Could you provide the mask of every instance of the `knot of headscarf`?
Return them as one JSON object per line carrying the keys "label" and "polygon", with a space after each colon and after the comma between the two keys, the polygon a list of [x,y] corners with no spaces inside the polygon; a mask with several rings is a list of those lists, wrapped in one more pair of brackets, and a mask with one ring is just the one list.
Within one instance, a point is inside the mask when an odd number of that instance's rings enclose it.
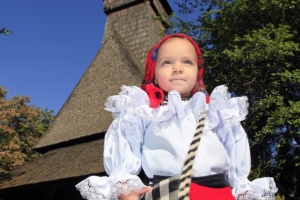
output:
{"label": "knot of headscarf", "polygon": [[185,34],[175,33],[176,34],[171,34],[164,37],[157,43],[151,47],[150,51],[148,53],[146,58],[146,62],[144,78],[141,88],[146,92],[149,98],[150,102],[150,107],[154,108],[160,105],[161,103],[164,99],[164,92],[160,89],[158,85],[154,83],[155,75],[155,71],[156,61],[159,49],[163,42],[164,42],[170,38],[175,37],[179,37],[187,39],[194,47],[195,48],[198,59],[198,76],[197,83],[195,87],[191,92],[191,95],[199,91],[205,93],[206,97],[206,101],[208,104],[209,100],[209,96],[205,88],[205,86],[202,79],[204,72],[203,58],[200,49],[197,44],[193,39],[186,35]]}

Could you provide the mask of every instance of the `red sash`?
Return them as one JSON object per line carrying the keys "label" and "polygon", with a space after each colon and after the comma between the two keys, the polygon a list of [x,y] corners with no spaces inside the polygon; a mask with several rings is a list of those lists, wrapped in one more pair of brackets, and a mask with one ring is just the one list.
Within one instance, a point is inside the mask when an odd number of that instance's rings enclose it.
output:
{"label": "red sash", "polygon": [[191,183],[190,188],[190,196],[189,194],[190,200],[235,200],[235,199],[232,194],[232,191],[230,187],[220,188],[212,188],[199,185],[198,185],[195,183]]}

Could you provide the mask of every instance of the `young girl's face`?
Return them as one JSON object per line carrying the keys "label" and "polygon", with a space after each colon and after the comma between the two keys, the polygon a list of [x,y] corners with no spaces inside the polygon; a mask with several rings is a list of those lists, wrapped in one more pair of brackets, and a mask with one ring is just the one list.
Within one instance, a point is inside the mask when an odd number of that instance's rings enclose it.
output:
{"label": "young girl's face", "polygon": [[160,47],[158,52],[155,70],[155,81],[162,90],[166,92],[169,92],[173,90],[177,90],[183,98],[189,96],[192,90],[195,86],[197,81],[198,67],[198,60],[196,52],[193,45],[186,39],[178,37],[174,37],[165,41]]}

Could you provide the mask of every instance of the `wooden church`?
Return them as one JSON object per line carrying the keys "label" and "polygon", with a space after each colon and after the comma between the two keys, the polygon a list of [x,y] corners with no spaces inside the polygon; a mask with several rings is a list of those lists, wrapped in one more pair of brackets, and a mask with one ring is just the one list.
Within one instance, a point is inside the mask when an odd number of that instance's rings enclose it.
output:
{"label": "wooden church", "polygon": [[76,184],[90,175],[105,175],[102,159],[104,136],[112,120],[111,114],[104,110],[104,103],[108,96],[118,94],[122,85],[140,85],[143,78],[145,57],[151,46],[161,38],[161,30],[165,27],[158,21],[153,19],[159,12],[168,15],[172,12],[167,0],[104,0],[104,11],[107,16],[102,46],[60,110],[50,127],[34,147],[42,156],[0,177],[0,200],[19,200],[39,200],[82,199],[79,193],[75,188]]}

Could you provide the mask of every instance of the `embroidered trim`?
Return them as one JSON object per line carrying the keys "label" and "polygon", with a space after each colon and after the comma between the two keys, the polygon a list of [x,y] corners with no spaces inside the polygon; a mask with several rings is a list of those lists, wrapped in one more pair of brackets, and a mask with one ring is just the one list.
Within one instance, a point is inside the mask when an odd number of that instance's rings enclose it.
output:
{"label": "embroidered trim", "polygon": [[163,112],[160,116],[156,116],[156,118],[151,112],[147,112],[145,108],[141,107],[140,108],[136,108],[134,112],[137,115],[148,120],[155,122],[159,122],[171,119],[175,114],[173,110],[167,110]]}
{"label": "embroidered trim", "polygon": [[[190,105],[194,106],[193,107],[193,111],[196,121],[198,122],[205,112],[206,108],[206,100],[204,99],[199,98],[201,97],[197,97],[201,94],[194,94],[194,96],[192,97]],[[207,117],[205,121],[208,119]]]}
{"label": "embroidered trim", "polygon": [[[182,99],[178,92],[172,91],[168,93],[168,102],[164,102],[161,104],[170,106],[164,111],[160,111],[160,108],[153,108],[155,109],[149,107],[149,100],[147,94],[142,90],[134,86],[132,87],[123,86],[121,91],[118,95],[112,96],[108,98],[105,104],[105,109],[111,112],[114,118],[119,117],[120,113],[125,116],[128,115],[136,115],[151,121],[156,122],[160,122],[168,120],[175,116],[177,109],[184,111],[182,112],[177,112],[178,117],[180,118],[182,114],[185,116],[185,112],[190,109],[194,112],[196,119],[199,119],[202,115],[205,109],[205,99],[199,96],[198,92],[191,97],[182,98],[189,101],[185,107],[181,107]],[[124,110],[124,115],[122,111],[122,110]]]}
{"label": "embroidered trim", "polygon": [[224,85],[217,87],[213,90],[213,93],[217,93],[219,97],[220,96],[224,101],[228,101],[231,97],[231,95],[228,91],[228,87]]}
{"label": "embroidered trim", "polygon": [[137,192],[141,190],[145,187],[147,187],[138,179],[129,179],[129,180],[122,182],[118,182],[113,188],[110,195],[109,196],[110,198],[108,199],[118,199],[117,197],[122,194],[123,195],[127,195],[131,193],[132,192]]}
{"label": "embroidered trim", "polygon": [[269,191],[264,191],[263,195],[261,196],[260,196],[256,193],[253,191],[248,190],[248,191],[244,192],[246,193],[239,194],[237,200],[275,200],[275,194]]}
{"label": "embroidered trim", "polygon": [[[141,123],[136,116],[134,117],[133,115],[129,115],[129,117],[123,120],[120,125],[121,129],[121,132],[123,136],[127,139],[133,137],[136,142],[141,143],[142,143],[143,139],[143,128],[141,124]],[[115,132],[118,128],[118,127],[113,127],[115,128]]]}
{"label": "embroidered trim", "polygon": [[[218,121],[222,120],[224,130],[222,134],[218,134],[220,141],[226,146],[231,144],[231,143],[236,141],[239,137],[243,137],[244,133],[240,133],[240,134],[233,132],[234,126],[238,126],[243,119],[244,121],[248,112],[248,106],[249,106],[247,97],[236,97],[232,99],[227,87],[225,85],[216,87],[211,96],[211,101],[209,105],[209,109],[211,113],[210,116],[208,112],[208,122],[209,126],[213,129],[218,126],[221,122]],[[232,110],[236,112],[230,112],[225,110]],[[214,120],[217,124],[214,124]],[[227,142],[227,144],[224,143]]]}
{"label": "embroidered trim", "polygon": [[229,180],[229,184],[234,188],[234,187],[239,188],[246,188],[249,181],[247,178],[247,176],[248,175],[244,174],[233,180]]}
{"label": "embroidered trim", "polygon": [[105,105],[105,109],[110,111],[114,113],[118,112],[119,113],[121,109],[123,109],[126,105],[128,101],[126,97],[121,95],[117,95],[113,96],[110,96],[107,100],[104,105]]}
{"label": "embroidered trim", "polygon": [[[245,192],[238,195],[237,200],[274,200],[275,198],[275,193],[276,193],[278,189],[273,179],[268,177],[268,188],[265,188],[263,193],[261,196],[254,191],[250,190],[245,191]],[[242,181],[239,180],[235,182],[234,187],[246,188],[246,181],[244,177]]]}
{"label": "embroidered trim", "polygon": [[104,195],[99,192],[98,191],[97,189],[92,186],[91,182],[87,179],[86,179],[75,186],[76,188],[80,193],[83,198],[89,200],[104,200],[108,199],[104,197]]}
{"label": "embroidered trim", "polygon": [[[136,192],[140,191],[142,188],[146,187],[141,181],[138,177],[135,179],[130,179],[123,181],[117,182],[111,190],[109,195],[107,199],[118,199],[118,196],[122,194],[123,195],[127,195],[133,191]],[[125,169],[118,169],[111,172],[110,176],[113,180],[114,179],[118,177],[123,177],[129,174],[128,173]]]}
{"label": "embroidered trim", "polygon": [[157,133],[161,132],[162,129],[167,129],[171,124],[175,124],[178,128],[179,126],[178,121],[176,117],[172,117],[174,118],[167,120],[160,123],[156,126],[153,127],[153,133],[155,134],[159,134]]}

